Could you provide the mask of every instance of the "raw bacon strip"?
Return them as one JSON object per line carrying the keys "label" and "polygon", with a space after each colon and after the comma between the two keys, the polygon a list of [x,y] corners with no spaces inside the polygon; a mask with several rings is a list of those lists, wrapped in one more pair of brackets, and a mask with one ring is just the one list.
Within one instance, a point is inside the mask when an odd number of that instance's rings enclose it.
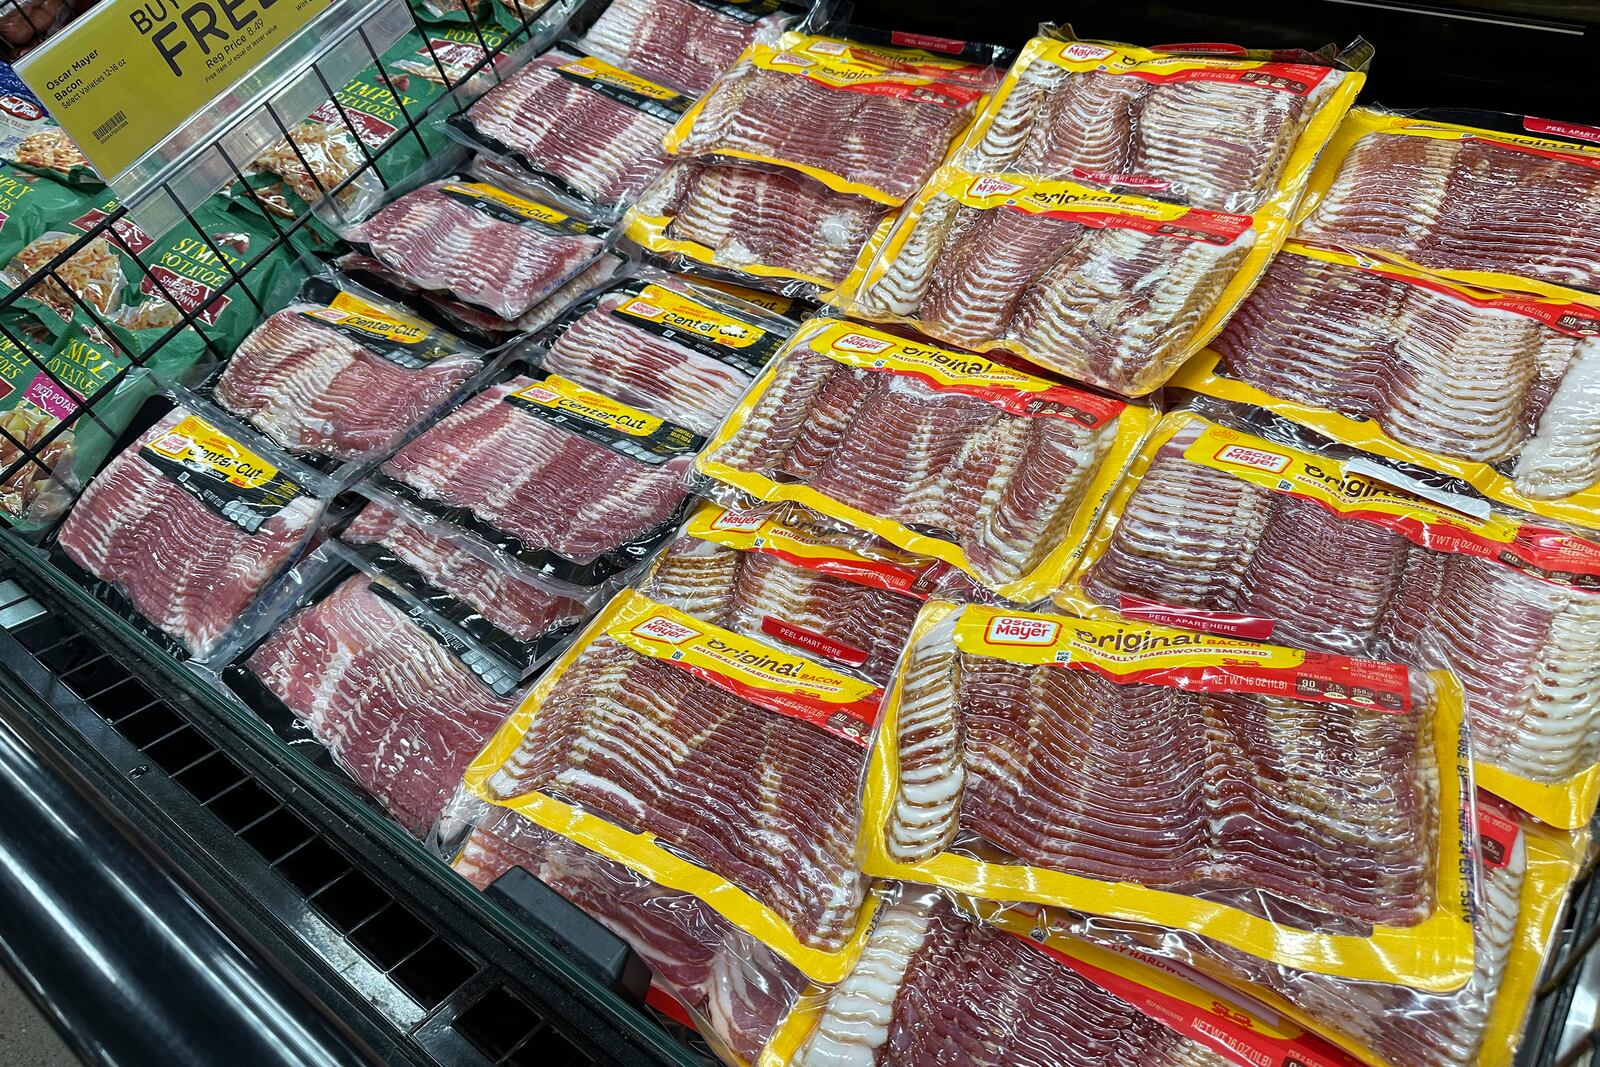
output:
{"label": "raw bacon strip", "polygon": [[[1225,372],[1277,397],[1373,421],[1398,442],[1473,462],[1495,463],[1512,458],[1528,438],[1580,346],[1580,340],[1546,327],[1533,317],[1475,305],[1448,294],[1335,263],[1291,254],[1279,257],[1214,344]],[[1600,446],[1590,453],[1593,472],[1600,478]],[[1583,445],[1581,432],[1563,446]]]}
{"label": "raw bacon strip", "polygon": [[711,250],[717,264],[738,269],[765,266],[823,279],[832,287],[841,284],[888,211],[881,205],[860,197],[836,193],[805,176],[730,165],[704,165],[687,161],[673,165],[639,204],[640,212],[670,218],[666,237],[700,244]]}
{"label": "raw bacon strip", "polygon": [[510,394],[535,384],[533,379],[519,376],[483,391],[411,443],[384,465],[383,472],[429,499],[468,509],[480,520],[521,540],[530,549],[546,549],[575,562],[588,562],[606,552],[644,538],[669,521],[686,495],[681,483],[689,457],[677,457],[659,465],[649,465],[560,428],[505,401]]}
{"label": "raw bacon strip", "polygon": [[961,106],[935,86],[901,95],[884,95],[828,85],[791,70],[769,70],[744,60],[719,79],[677,152],[695,157],[737,150],[787,164],[813,167],[902,201],[910,197],[941,163],[950,144],[968,122],[976,99]]}
{"label": "raw bacon strip", "polygon": [[706,436],[712,433],[752,381],[746,371],[644,329],[615,314],[615,308],[636,298],[631,293],[621,292],[604,295],[593,308],[572,322],[540,358],[542,367],[584,386]]}
{"label": "raw bacon strip", "polygon": [[418,367],[406,367],[300,313],[311,305],[280,310],[250,333],[235,352],[215,387],[216,398],[225,408],[248,419],[280,445],[353,461],[386,449],[440,405],[482,365],[479,357],[465,353],[445,356]]}
{"label": "raw bacon strip", "polygon": [[316,736],[360,785],[379,800],[397,822],[419,837],[430,829],[457,786],[465,768],[520,699],[497,697],[466,667],[396,605],[373,592],[369,579],[358,573],[323,599],[285,621],[249,659],[248,667]]}
{"label": "raw bacon strip", "polygon": [[[996,160],[992,169],[1068,177],[1080,172],[1122,176],[1133,171],[1135,109],[1149,86],[1137,79],[1103,73],[1089,73],[1070,77],[1045,97],[1033,122],[1023,127],[1028,133],[1015,160]],[[993,130],[986,141],[993,145]]]}
{"label": "raw bacon strip", "polygon": [[774,13],[751,22],[690,0],[614,0],[581,40],[583,48],[626,69],[697,95],[710,88],[717,75],[736,61],[745,48],[754,41],[773,42],[778,38],[789,16]]}
{"label": "raw bacon strip", "polygon": [[308,496],[297,497],[251,533],[215,512],[141,456],[142,447],[160,438],[192,413],[177,407],[120,454],[88,485],[61,529],[57,544],[73,562],[95,577],[121,587],[134,609],[152,624],[181,641],[193,656],[205,657],[266,584],[288,561],[320,514],[321,503]]}
{"label": "raw bacon strip", "polygon": [[1524,446],[1515,464],[1513,477],[1518,490],[1533,499],[1546,500],[1572,495],[1600,482],[1600,339],[1590,338],[1578,344],[1576,354],[1542,410],[1535,433]]}
{"label": "raw bacon strip", "polygon": [[1272,640],[1320,651],[1445,666],[1461,677],[1473,726],[1475,758],[1536,781],[1560,783],[1600,758],[1600,595],[1553,584],[1496,561],[1426,549],[1375,523],[1335,515],[1317,503],[1269,491],[1183,457],[1198,428],[1178,433],[1159,452],[1118,518],[1110,543],[1082,580],[1085,594],[1115,608],[1126,594],[1168,605],[1276,620]]}
{"label": "raw bacon strip", "polygon": [[905,701],[916,713],[899,724],[899,746],[916,763],[941,750],[960,752],[961,773],[936,787],[903,782],[887,837],[890,853],[903,862],[918,863],[944,850],[960,828],[1031,866],[1178,892],[1224,893],[1258,909],[1253,896],[1263,893],[1357,922],[1411,926],[1431,913],[1436,828],[1431,798],[1437,776],[1430,737],[1433,701],[1424,673],[1414,671],[1412,709],[1404,714],[1235,693],[1200,693],[1153,685],[1116,683],[1091,671],[1032,666],[955,652],[954,686],[949,685],[953,644],[949,628],[934,628],[907,652]]}
{"label": "raw bacon strip", "polygon": [[538,224],[504,221],[449,195],[444,188],[456,182],[442,181],[423,186],[388,205],[350,232],[349,240],[367,245],[371,255],[409,284],[425,289],[446,291],[466,302],[487,308],[504,319],[516,319],[602,252],[602,240],[588,233],[557,233]]}
{"label": "raw bacon strip", "polygon": [[1427,268],[1500,272],[1559,285],[1597,291],[1600,284],[1600,169],[1574,161],[1523,151],[1485,139],[1446,140],[1375,131],[1361,139],[1347,157],[1335,181],[1299,233],[1304,240],[1397,252]]}
{"label": "raw bacon strip", "polygon": [[1184,240],[1117,227],[1088,227],[1066,218],[1002,207],[979,210],[941,194],[932,197],[882,276],[858,297],[865,313],[908,319],[924,333],[955,344],[979,347],[999,338],[1012,341],[1031,361],[1068,376],[1125,393],[1148,391],[1172,370],[1255,242],[1249,229],[1230,241]]}
{"label": "raw bacon strip", "polygon": [[850,368],[808,348],[791,351],[737,434],[711,457],[714,461],[786,482],[800,482],[849,506],[904,524],[929,529],[962,547],[976,573],[1001,585],[1023,576],[1059,544],[1113,438],[1109,423],[1094,431],[1040,408],[1031,416],[1014,415],[975,397],[933,390],[910,377]]}
{"label": "raw bacon strip", "polygon": [[554,794],[633,830],[653,832],[666,844],[736,884],[781,915],[803,944],[830,951],[841,949],[851,935],[864,891],[854,855],[866,750],[839,735],[753,705],[674,666],[636,654],[607,636],[588,645],[546,700],[515,753],[485,783],[494,798],[505,801],[536,791]]}
{"label": "raw bacon strip", "polygon": [[559,179],[581,194],[597,202],[618,203],[632,199],[663,170],[667,161],[660,144],[672,123],[596,92],[563,75],[556,69],[578,58],[557,49],[536,58],[469,108],[465,117],[477,131],[500,142],[536,168]]}
{"label": "raw bacon strip", "polygon": [[957,1064],[973,1067],[1222,1067],[1228,1061],[1136,1010],[1023,939],[965,917],[935,894],[922,892],[884,909],[853,973],[832,990],[818,1025],[796,1056],[795,1067],[885,1067],[919,1064]]}
{"label": "raw bacon strip", "polygon": [[759,552],[743,552],[685,535],[667,549],[641,591],[657,600],[728,629],[782,643],[785,638],[769,629],[768,620],[796,627],[841,646],[838,657],[808,644],[799,647],[818,658],[834,659],[879,685],[885,685],[905,644],[921,603],[915,597],[862,585]]}
{"label": "raw bacon strip", "polygon": [[560,594],[519,573],[514,564],[503,561],[492,563],[374,502],[368,503],[339,537],[354,544],[382,544],[436,588],[470,605],[498,629],[522,641],[533,641],[554,628],[578,622],[588,613],[585,604]]}
{"label": "raw bacon strip", "polygon": [[628,943],[672,994],[689,1008],[715,1039],[749,1063],[756,1061],[766,1041],[806,983],[798,971],[691,894],[664,889],[623,866],[541,828],[513,811],[497,807],[470,833],[454,863],[455,869],[482,890],[512,867],[523,867]]}

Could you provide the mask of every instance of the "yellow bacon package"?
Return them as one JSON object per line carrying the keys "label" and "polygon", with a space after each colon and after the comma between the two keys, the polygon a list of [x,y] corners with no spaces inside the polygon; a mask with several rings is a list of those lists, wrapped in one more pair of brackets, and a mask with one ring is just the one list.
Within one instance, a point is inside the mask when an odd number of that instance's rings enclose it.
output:
{"label": "yellow bacon package", "polygon": [[1288,228],[1282,218],[1225,213],[1104,190],[1073,181],[1046,180],[1015,173],[974,174],[946,166],[911,202],[873,253],[863,256],[834,302],[862,319],[911,325],[935,339],[980,351],[1005,350],[1050,370],[1130,397],[1154,391],[1224,325],[1279,248]]}
{"label": "yellow bacon package", "polygon": [[1551,825],[1569,829],[1586,824],[1600,798],[1600,543],[1513,511],[1464,512],[1473,502],[1447,493],[1431,499],[1385,481],[1385,469],[1361,456],[1310,453],[1181,411],[1165,416],[1116,490],[1071,581],[1055,598],[1064,609],[1106,617],[1129,616],[1159,623],[1340,653],[1449,667],[1462,678],[1473,734],[1476,783]]}
{"label": "yellow bacon package", "polygon": [[[1592,399],[1600,385],[1600,295],[1566,299],[1488,291],[1370,258],[1290,241],[1235,317],[1213,341],[1175,376],[1170,384],[1214,397],[1264,408],[1341,443],[1452,475],[1497,502],[1565,522],[1600,529],[1600,407]],[[1441,405],[1440,396],[1479,396],[1469,415]]]}
{"label": "yellow bacon package", "polygon": [[755,42],[681,118],[663,144],[673,155],[741,160],[798,171],[839,193],[855,195],[891,207],[900,205],[939,167],[952,144],[963,134],[985,93],[972,74],[986,69],[978,64],[895,61],[886,53],[858,47],[842,39],[787,33],[775,45]]}
{"label": "yellow bacon package", "polygon": [[848,972],[870,925],[871,914],[858,864],[861,783],[882,690],[761,640],[734,633],[627,590],[612,601],[546,673],[465,773],[465,788],[479,799],[520,813],[540,826],[634,870],[664,887],[694,895],[820,983],[836,982]]}
{"label": "yellow bacon package", "polygon": [[1351,111],[1319,160],[1297,214],[1299,240],[1369,253],[1478,287],[1536,293],[1564,300],[1600,291],[1600,240],[1595,239],[1589,191],[1600,177],[1600,145],[1560,139],[1565,124],[1530,118],[1522,123],[1527,133],[1510,133],[1359,108]]}
{"label": "yellow bacon package", "polygon": [[[951,159],[968,172],[1018,172],[1044,178],[1073,180],[1217,211],[1287,218],[1295,206],[1319,153],[1358,94],[1365,75],[1311,62],[1287,62],[1225,56],[1178,55],[1125,45],[1040,36],[1029,42]],[[1203,132],[1192,124],[1193,108],[1204,107],[1208,123]]]}
{"label": "yellow bacon package", "polygon": [[911,551],[945,561],[994,592],[1019,603],[1039,601],[1062,583],[1106,498],[1153,422],[1151,409],[1048,381],[980,355],[956,352],[841,320],[820,318],[802,326],[723,424],[697,460],[697,470],[746,497],[772,502],[794,502]]}
{"label": "yellow bacon package", "polygon": [[1461,832],[1468,783],[1459,687],[1452,675],[1138,623],[1016,612],[933,601],[924,609],[885,705],[868,779],[865,818],[868,874],[926,883],[981,898],[1029,902],[1197,933],[1256,957],[1300,970],[1442,991],[1461,987],[1473,972],[1468,841]]}

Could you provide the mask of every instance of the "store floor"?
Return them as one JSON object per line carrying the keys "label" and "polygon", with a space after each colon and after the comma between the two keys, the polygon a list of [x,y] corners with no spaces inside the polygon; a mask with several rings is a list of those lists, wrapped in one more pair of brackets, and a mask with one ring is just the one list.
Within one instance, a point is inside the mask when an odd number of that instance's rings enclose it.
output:
{"label": "store floor", "polygon": [[33,1003],[4,970],[0,968],[0,1067],[74,1067],[79,1061],[67,1048]]}

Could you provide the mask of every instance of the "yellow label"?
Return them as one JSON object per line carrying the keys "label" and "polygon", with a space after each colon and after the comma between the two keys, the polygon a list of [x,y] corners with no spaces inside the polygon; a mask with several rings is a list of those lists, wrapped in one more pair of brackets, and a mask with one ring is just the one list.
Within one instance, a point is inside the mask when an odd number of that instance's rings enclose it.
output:
{"label": "yellow label", "polygon": [[1163,222],[1174,222],[1185,219],[1206,222],[1204,232],[1230,239],[1250,228],[1249,217],[1190,208],[1183,205],[1112,192],[1071,181],[1038,179],[1022,174],[952,175],[947,172],[939,191],[965,205],[985,210],[1010,206],[1038,214],[1101,214]]}
{"label": "yellow label", "polygon": [[295,33],[329,8],[332,0],[198,0],[183,4],[151,4],[141,0],[106,0],[18,62],[17,71],[101,174],[112,180],[266,60]]}
{"label": "yellow label", "polygon": [[662,429],[666,424],[664,420],[587,389],[563,377],[553,375],[510,394],[508,400],[550,410],[571,413],[589,422],[604,426],[634,437],[649,437]]}
{"label": "yellow label", "polygon": [[729,282],[708,278],[696,278],[696,284],[710,287],[735,297],[747,303],[779,315],[788,315],[795,309],[795,302],[792,298],[781,296]]}
{"label": "yellow label", "polygon": [[925,569],[934,561],[914,553],[902,552],[888,546],[876,547],[871,557],[831,542],[826,531],[802,529],[765,514],[732,511],[707,503],[695,512],[685,526],[685,532],[699,539],[743,551],[765,550],[816,561],[836,561],[845,563],[882,564],[916,570]]}
{"label": "yellow label", "polygon": [[683,94],[632,74],[594,57],[586,57],[558,66],[560,71],[590,80],[615,86],[635,95],[666,102],[676,100]]}
{"label": "yellow label", "polygon": [[441,187],[442,192],[493,204],[521,218],[551,225],[556,225],[569,221],[572,217],[544,204],[514,195],[489,184],[449,182]]}
{"label": "yellow label", "polygon": [[637,296],[632,297],[617,306],[615,312],[637,319],[689,331],[723,347],[742,349],[756,345],[768,336],[767,332],[740,319],[717,311],[680,293],[652,284],[644,287]]}
{"label": "yellow label", "polygon": [[417,319],[375,306],[348,292],[339,292],[326,307],[306,310],[305,315],[331,323],[346,325],[399,344],[418,344],[428,339],[433,332],[432,327]]}
{"label": "yellow label", "polygon": [[[898,675],[885,701],[867,780],[865,812],[866,874],[925,884],[980,898],[1033,903],[1197,933],[1247,953],[1295,969],[1446,993],[1461,987],[1473,973],[1470,884],[1463,874],[1469,855],[1462,838],[1462,792],[1467,787],[1459,756],[1464,747],[1461,688],[1448,670],[1429,674],[1437,699],[1430,738],[1438,775],[1438,849],[1434,872],[1435,912],[1411,927],[1373,927],[1369,936],[1317,933],[1282,924],[1222,903],[1127,882],[1109,882],[1015,862],[992,861],[948,850],[916,864],[903,863],[890,855],[885,838],[899,795],[898,723],[904,676]],[[935,600],[925,607],[912,631],[911,642],[919,641],[959,611],[975,610]]]}
{"label": "yellow label", "polygon": [[[782,670],[746,663],[731,649],[744,648],[751,655],[753,641],[666,607],[633,590],[624,590],[594,619],[543,676],[464,773],[464,787],[482,800],[514,809],[537,824],[625,866],[661,886],[698,897],[734,925],[756,937],[817,982],[831,984],[842,980],[850,971],[870,931],[877,900],[869,895],[850,940],[841,950],[825,951],[803,943],[778,913],[725,878],[684,858],[678,849],[663,847],[652,833],[634,833],[546,794],[535,792],[504,800],[492,795],[485,784],[515,753],[548,699],[590,643],[608,635],[645,654],[681,663],[675,652],[697,657],[684,668],[755,682],[747,695],[760,691],[798,694],[803,690],[819,694],[813,703],[845,710],[859,703],[850,696],[870,691],[874,709],[881,692],[857,680],[834,674],[816,665]],[[771,649],[773,661],[784,662],[784,655]],[[713,647],[712,640],[721,640],[726,647]]]}
{"label": "yellow label", "polygon": [[182,420],[166,433],[146,445],[149,450],[174,461],[189,464],[198,463],[214,471],[230,484],[247,489],[259,488],[270,484],[278,474],[278,468],[202,418],[191,415]]}

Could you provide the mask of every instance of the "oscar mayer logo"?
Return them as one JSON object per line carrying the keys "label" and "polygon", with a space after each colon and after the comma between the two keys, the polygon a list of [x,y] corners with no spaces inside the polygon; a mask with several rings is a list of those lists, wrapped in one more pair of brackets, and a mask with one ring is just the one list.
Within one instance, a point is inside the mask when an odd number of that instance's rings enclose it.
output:
{"label": "oscar mayer logo", "polygon": [[1060,623],[1029,616],[1002,616],[990,618],[985,637],[987,643],[999,645],[1023,645],[1046,646],[1054,643],[1060,631]]}
{"label": "oscar mayer logo", "polygon": [[770,61],[774,65],[790,66],[800,68],[815,66],[815,61],[807,57],[789,52],[775,54]]}
{"label": "oscar mayer logo", "polygon": [[1114,49],[1102,46],[1079,42],[1072,44],[1063,50],[1062,55],[1067,59],[1077,61],[1098,61],[1109,57],[1114,54]]}
{"label": "oscar mayer logo", "polygon": [[653,317],[665,314],[663,309],[643,299],[634,299],[626,304],[621,310],[641,317]]}
{"label": "oscar mayer logo", "polygon": [[701,635],[701,631],[685,625],[665,616],[657,615],[637,625],[633,630],[634,634],[646,639],[666,642],[672,644],[681,644]]}
{"label": "oscar mayer logo", "polygon": [[1218,461],[1265,471],[1272,473],[1278,473],[1286,469],[1290,461],[1289,457],[1264,449],[1237,444],[1223,446],[1215,455]]}
{"label": "oscar mayer logo", "polygon": [[837,338],[833,343],[833,347],[839,351],[872,354],[880,354],[894,346],[895,342],[888,339],[876,338],[860,333],[850,333]]}
{"label": "oscar mayer logo", "polygon": [[726,530],[742,532],[755,532],[765,523],[765,516],[757,511],[740,512],[736,511],[725,511],[711,523],[713,529]]}
{"label": "oscar mayer logo", "polygon": [[999,195],[1004,196],[1010,196],[1025,189],[1023,185],[992,176],[983,176],[974,180],[969,187],[969,195],[980,198]]}
{"label": "oscar mayer logo", "polygon": [[553,404],[561,399],[561,394],[544,386],[530,386],[520,391],[517,395],[535,403],[546,404]]}

